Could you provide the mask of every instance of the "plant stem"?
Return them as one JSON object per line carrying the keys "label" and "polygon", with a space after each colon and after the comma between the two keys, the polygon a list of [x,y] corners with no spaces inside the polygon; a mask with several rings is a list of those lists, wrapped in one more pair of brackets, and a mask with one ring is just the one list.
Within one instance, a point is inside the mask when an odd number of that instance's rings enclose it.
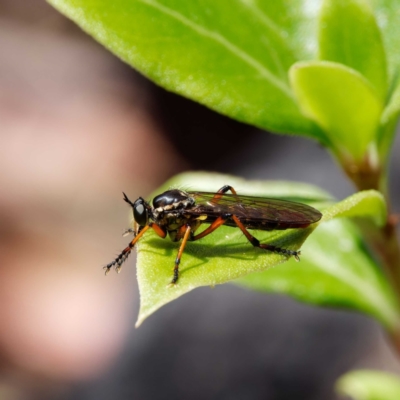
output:
{"label": "plant stem", "polygon": [[393,286],[396,292],[399,303],[400,305],[400,248],[396,232],[397,219],[391,213],[390,201],[386,179],[387,173],[386,169],[381,167],[378,162],[374,162],[372,157],[367,153],[366,157],[361,162],[355,162],[349,159],[345,159],[343,164],[346,173],[360,191],[373,189],[381,192],[384,196],[387,204],[388,216],[385,226],[379,228],[371,223],[360,223],[361,227],[366,237],[371,245],[379,256],[386,271],[387,275]]}
{"label": "plant stem", "polygon": [[[380,168],[367,157],[361,163],[357,164],[350,162],[344,163],[345,171],[348,176],[359,190],[368,190],[373,189],[381,192],[384,196],[386,201],[388,213],[386,224],[382,227],[378,227],[371,222],[363,221],[359,223],[364,235],[371,246],[379,257],[386,273],[387,277],[395,292],[399,306],[400,304],[400,244],[397,237],[396,226],[399,221],[398,217],[391,214],[390,197],[386,180],[387,172],[384,168]],[[400,327],[399,327],[391,333],[392,342],[398,355],[400,355]]]}
{"label": "plant stem", "polygon": [[396,222],[394,218],[389,216],[385,226],[378,228],[371,223],[362,223],[360,224],[365,235],[368,241],[379,256],[381,260],[387,275],[396,293],[400,304],[400,248],[396,233]]}
{"label": "plant stem", "polygon": [[[399,218],[389,215],[385,225],[380,228],[371,222],[361,222],[360,225],[365,237],[380,259],[388,280],[394,290],[399,305],[400,303],[400,247],[396,232],[396,226]],[[390,334],[390,338],[393,346],[398,356],[400,357],[400,326],[394,327]]]}

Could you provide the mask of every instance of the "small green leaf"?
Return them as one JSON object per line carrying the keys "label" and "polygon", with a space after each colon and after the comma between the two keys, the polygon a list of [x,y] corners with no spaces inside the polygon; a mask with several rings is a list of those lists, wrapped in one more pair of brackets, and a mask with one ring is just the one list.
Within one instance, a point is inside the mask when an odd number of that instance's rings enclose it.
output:
{"label": "small green leaf", "polygon": [[380,135],[378,142],[378,150],[380,158],[383,162],[389,161],[389,153],[392,147],[393,140],[395,136],[397,123],[400,111],[400,53],[398,50],[400,47],[400,14],[398,11],[399,4],[398,0],[369,0],[373,7],[376,18],[381,31],[387,58],[389,81],[389,92],[385,101],[386,106],[381,119]]}
{"label": "small green leaf", "polygon": [[400,399],[400,378],[396,375],[384,372],[369,370],[356,370],[346,374],[339,379],[336,385],[337,392],[342,395],[349,396],[355,400],[393,400]]}
{"label": "small green leaf", "polygon": [[[163,305],[200,286],[214,286],[243,276],[251,272],[263,270],[286,261],[286,257],[281,255],[260,250],[251,246],[239,229],[222,226],[213,233],[197,242],[188,243],[182,258],[179,282],[173,287],[167,287],[172,278],[172,272],[179,244],[171,242],[168,238],[164,240],[160,239],[156,234],[148,233],[139,243],[138,250],[137,271],[141,301],[141,305],[137,325]],[[249,194],[267,197],[284,198],[305,202],[314,202],[322,203],[330,200],[329,195],[310,185],[296,183],[248,181],[232,176],[204,173],[188,173],[177,176],[166,183],[157,193],[161,193],[171,187],[196,190],[216,191],[224,185],[229,184],[235,188],[239,194]],[[284,231],[263,232],[259,231],[256,235],[259,240],[266,241],[271,244],[290,249],[299,249],[307,237],[315,229],[315,224],[305,229],[291,229]]]}
{"label": "small green leaf", "polygon": [[[298,41],[298,32],[294,32],[296,27],[301,28],[309,18],[308,13],[301,4],[288,6],[280,1],[267,4],[254,0],[242,1],[238,0],[220,1],[211,0],[193,1],[155,0],[116,0],[109,2],[101,0],[48,0],[51,4],[74,21],[103,45],[158,84],[165,88],[197,101],[221,113],[262,128],[284,133],[296,133],[324,140],[323,133],[314,123],[301,114],[288,81],[287,73],[291,65],[297,60],[296,54],[311,53],[306,50],[304,35],[297,49],[291,42],[293,36]],[[305,27],[302,32],[310,31]]]}
{"label": "small green leaf", "polygon": [[319,38],[319,59],[331,61],[343,64],[361,73],[372,85],[375,89],[378,96],[382,102],[385,100],[387,92],[387,76],[386,57],[380,31],[376,22],[374,13],[369,3],[364,0],[325,0],[322,7],[320,19]]}
{"label": "small green leaf", "polygon": [[297,62],[290,70],[290,79],[300,105],[304,113],[319,124],[326,133],[336,153],[342,158],[350,157],[359,161],[363,158],[369,145],[374,142],[378,130],[379,122],[383,106],[376,96],[375,91],[364,77],[358,72],[341,64],[325,61]]}
{"label": "small green leaf", "polygon": [[344,200],[325,209],[323,218],[316,231],[303,246],[301,264],[295,263],[291,260],[278,268],[274,268],[255,274],[250,274],[236,282],[255,290],[287,294],[301,301],[317,305],[342,307],[366,313],[377,319],[389,330],[395,330],[400,326],[399,309],[392,290],[378,265],[366,250],[361,235],[351,222],[344,219],[330,219],[340,217],[369,217],[381,225],[386,218],[386,209],[384,200],[381,194],[375,191],[366,191],[355,194]]}
{"label": "small green leaf", "polygon": [[387,219],[387,210],[385,200],[383,196],[380,192],[373,190],[365,190],[357,193],[340,202],[335,204],[324,210],[323,220],[328,221],[333,218],[342,217],[368,217],[372,219],[376,225],[383,226]]}

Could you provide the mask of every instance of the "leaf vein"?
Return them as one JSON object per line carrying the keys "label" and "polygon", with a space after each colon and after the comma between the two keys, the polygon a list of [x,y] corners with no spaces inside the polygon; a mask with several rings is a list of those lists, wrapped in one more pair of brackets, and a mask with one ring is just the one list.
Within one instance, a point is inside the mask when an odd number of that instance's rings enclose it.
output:
{"label": "leaf vein", "polygon": [[210,38],[224,47],[234,55],[255,69],[262,77],[280,90],[290,99],[294,102],[294,96],[288,85],[283,81],[270,72],[267,68],[247,53],[232,43],[219,33],[211,31],[196,23],[178,12],[167,7],[153,0],[138,0],[141,2],[158,10],[168,16],[175,19],[203,36]]}
{"label": "leaf vein", "polygon": [[263,24],[265,26],[284,39],[285,38],[287,37],[287,33],[276,24],[264,13],[262,9],[258,7],[258,6],[254,0],[240,0],[244,6],[245,5],[254,15],[254,16],[258,18]]}

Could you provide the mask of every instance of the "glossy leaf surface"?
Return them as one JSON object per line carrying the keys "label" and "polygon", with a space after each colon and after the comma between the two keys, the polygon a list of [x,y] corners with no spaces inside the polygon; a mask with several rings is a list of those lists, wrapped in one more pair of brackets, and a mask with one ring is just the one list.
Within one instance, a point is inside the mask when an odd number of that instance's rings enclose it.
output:
{"label": "glossy leaf surface", "polygon": [[[309,22],[309,14],[315,15],[316,10],[304,10],[302,5],[287,1],[267,2],[231,0],[214,1],[208,0],[194,1],[160,0],[117,0],[110,2],[99,0],[49,0],[52,4],[125,61],[165,88],[200,102],[224,114],[257,126],[279,132],[289,132],[318,137],[322,134],[316,125],[301,114],[288,82],[287,71],[300,55],[311,54],[310,49],[315,48],[315,37],[311,38],[314,43],[307,47],[306,42],[312,37],[307,34],[309,24],[317,25],[315,21]],[[301,45],[294,45],[302,37]]]}
{"label": "glossy leaf surface", "polygon": [[358,72],[341,64],[324,61],[297,62],[290,70],[290,76],[292,85],[305,114],[317,122],[324,130],[328,136],[334,150],[342,159],[348,157],[358,161],[362,159],[370,144],[374,142],[378,133],[379,123],[384,104],[377,98],[375,91],[368,81]]}
{"label": "glossy leaf surface", "polygon": [[387,74],[386,57],[380,30],[379,30],[372,7],[366,0],[325,0],[321,11],[319,35],[319,59],[324,60],[331,61],[343,64],[359,72],[369,81],[376,91],[379,98],[382,102],[385,100],[388,84],[387,79]]}
{"label": "glossy leaf surface", "polygon": [[[318,55],[317,23],[322,4],[321,0],[301,0],[294,2],[290,0],[265,1],[259,0],[233,0],[185,2],[176,0],[117,0],[109,3],[99,0],[48,0],[57,8],[122,59],[165,88],[190,98],[231,117],[271,131],[307,135],[329,145],[327,136],[314,122],[302,114],[289,85],[287,74],[291,65],[297,61],[316,59]],[[329,29],[321,31],[320,40],[322,52],[325,56],[349,64],[363,73],[378,89],[380,101],[385,84],[384,58],[375,23],[368,4],[372,7],[381,32],[388,62],[390,96],[399,85],[395,83],[399,69],[400,19],[397,0],[372,0],[343,2],[351,4],[340,11],[331,5],[336,3],[332,0],[326,2],[323,12],[323,21],[329,25]],[[393,137],[394,123],[400,109],[399,102],[390,100],[390,118],[382,120],[380,151],[385,154]],[[349,33],[351,28],[350,47],[339,48],[338,36]],[[353,55],[343,57],[343,51],[356,49]],[[342,20],[346,23],[340,31]],[[369,130],[365,136],[370,139]],[[341,22],[336,22],[339,14]]]}

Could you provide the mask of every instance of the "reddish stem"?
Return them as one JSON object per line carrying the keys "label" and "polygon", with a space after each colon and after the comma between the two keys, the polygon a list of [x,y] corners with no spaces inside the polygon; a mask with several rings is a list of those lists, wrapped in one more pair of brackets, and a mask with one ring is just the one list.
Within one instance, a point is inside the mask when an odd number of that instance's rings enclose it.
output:
{"label": "reddish stem", "polygon": [[[381,260],[383,267],[390,282],[395,291],[399,305],[400,303],[400,247],[396,231],[396,227],[400,219],[398,215],[391,214],[391,210],[388,191],[385,178],[387,174],[384,170],[372,162],[367,155],[359,164],[349,160],[341,163],[345,166],[345,172],[359,190],[368,190],[373,189],[379,191],[384,195],[387,205],[388,213],[388,217],[385,225],[380,228],[369,222],[361,222],[360,225],[366,238]],[[393,345],[400,356],[400,331],[396,331],[391,334]]]}

